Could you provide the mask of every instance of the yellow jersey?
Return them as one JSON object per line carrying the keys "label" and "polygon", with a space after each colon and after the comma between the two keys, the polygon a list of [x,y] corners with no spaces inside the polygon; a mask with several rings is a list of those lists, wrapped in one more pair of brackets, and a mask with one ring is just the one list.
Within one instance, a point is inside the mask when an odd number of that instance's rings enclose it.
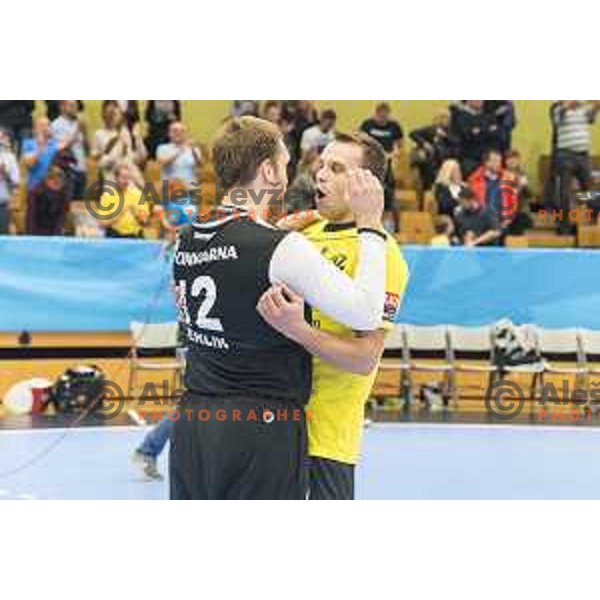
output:
{"label": "yellow jersey", "polygon": [[[358,461],[362,439],[364,408],[376,378],[377,368],[367,376],[359,375],[340,370],[314,357],[313,362],[313,392],[307,407],[308,417],[309,455],[354,464]],[[323,256],[352,278],[358,266],[359,250],[358,230],[351,224],[337,224],[320,221],[307,227],[302,233],[319,248]],[[383,308],[383,329],[389,330],[393,327],[408,280],[408,269],[396,241],[388,235],[387,244],[386,300]],[[351,334],[351,329],[332,320],[314,308],[312,314],[313,327],[335,334]]]}
{"label": "yellow jersey", "polygon": [[108,217],[118,216],[119,217],[111,227],[115,231],[120,235],[125,236],[139,236],[143,233],[143,228],[139,221],[147,217],[149,213],[147,199],[142,200],[142,190],[132,185],[122,191],[122,199],[123,205],[119,211],[120,197],[109,192],[104,193],[100,199],[96,210],[99,215],[105,214]]}

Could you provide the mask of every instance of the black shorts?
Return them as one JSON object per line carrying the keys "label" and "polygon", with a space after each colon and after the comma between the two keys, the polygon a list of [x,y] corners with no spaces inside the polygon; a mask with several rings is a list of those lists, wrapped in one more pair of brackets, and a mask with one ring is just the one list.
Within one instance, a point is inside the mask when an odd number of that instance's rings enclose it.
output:
{"label": "black shorts", "polygon": [[344,463],[329,459],[317,457],[309,457],[309,500],[354,500],[354,477],[355,465]]}
{"label": "black shorts", "polygon": [[171,499],[305,499],[308,487],[306,453],[307,446],[305,414],[301,406],[287,400],[263,400],[233,397],[219,398],[201,397],[188,393],[178,407],[171,440],[169,472]]}

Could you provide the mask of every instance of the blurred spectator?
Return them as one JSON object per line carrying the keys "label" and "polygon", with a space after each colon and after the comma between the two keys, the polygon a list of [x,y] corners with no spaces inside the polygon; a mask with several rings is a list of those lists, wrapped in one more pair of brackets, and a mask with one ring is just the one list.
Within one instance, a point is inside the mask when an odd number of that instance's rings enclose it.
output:
{"label": "blurred spectator", "polygon": [[384,183],[385,201],[385,210],[388,214],[385,218],[389,219],[390,215],[389,213],[393,213],[394,224],[394,228],[397,228],[397,221],[395,201],[395,182],[393,166],[393,162],[399,148],[401,147],[403,139],[403,131],[399,123],[395,120],[391,118],[391,109],[388,103],[382,102],[375,107],[375,112],[373,117],[364,121],[359,128],[378,141],[382,146],[386,153],[388,160],[386,178]]}
{"label": "blurred spectator", "polygon": [[461,170],[459,162],[453,159],[446,159],[442,165],[438,173],[433,189],[434,196],[437,202],[438,214],[452,216],[459,203],[459,197],[462,190],[467,187],[463,182]]}
{"label": "blurred spectator", "polygon": [[438,215],[435,220],[434,226],[435,230],[435,236],[430,241],[430,246],[448,246],[455,245],[454,233],[455,231],[454,223],[450,217],[446,215]]}
{"label": "blurred spectator", "polygon": [[[63,100],[45,100],[46,108],[46,115],[48,119],[52,122],[60,116],[60,105]],[[77,100],[78,112],[82,113],[84,109],[84,104],[82,100]]]}
{"label": "blurred spectator", "polygon": [[454,220],[456,225],[457,235],[463,245],[468,246],[495,246],[499,245],[501,234],[501,228],[498,220],[493,212],[480,204],[472,190],[465,188],[460,192],[460,204],[455,211]]}
{"label": "blurred spectator", "polygon": [[179,180],[185,182],[186,186],[188,190],[195,186],[198,178],[196,177],[197,169],[202,163],[202,156],[200,148],[195,144],[188,140],[188,134],[186,126],[180,122],[173,122],[169,128],[169,143],[163,144],[158,147],[156,153],[157,161],[161,166],[161,179],[164,181]]}
{"label": "blurred spectator", "polygon": [[230,112],[230,117],[237,117],[249,115],[250,116],[259,116],[259,102],[255,100],[234,100],[231,107]]}
{"label": "blurred spectator", "polygon": [[32,114],[35,107],[35,100],[2,100],[0,103],[0,126],[9,132],[17,154],[20,154],[23,140],[32,136]]}
{"label": "blurred spectator", "polygon": [[281,121],[281,116],[282,112],[281,107],[281,102],[272,100],[266,102],[263,109],[262,118],[275,124],[280,125]]}
{"label": "blurred spectator", "polygon": [[468,177],[480,163],[485,152],[491,149],[499,150],[502,145],[502,134],[494,115],[484,111],[484,100],[467,100],[450,106],[451,117],[450,122],[450,137],[456,142],[456,149],[464,175]]}
{"label": "blurred spectator", "polygon": [[285,208],[288,213],[312,209],[316,208],[315,196],[316,192],[315,178],[319,165],[319,153],[314,150],[306,153],[298,167],[298,172],[291,185],[287,189],[285,197]]}
{"label": "blurred spectator", "polygon": [[378,141],[382,146],[390,159],[393,156],[401,145],[403,140],[403,131],[399,123],[395,120],[391,118],[391,107],[387,102],[382,102],[376,105],[374,116],[361,123],[360,129]]}
{"label": "blurred spectator", "polygon": [[555,132],[555,150],[553,164],[555,174],[558,179],[560,205],[563,215],[559,222],[559,234],[571,233],[574,226],[570,221],[569,212],[571,205],[572,184],[575,179],[581,190],[588,190],[591,185],[591,174],[590,145],[591,141],[590,126],[595,120],[600,107],[600,100],[587,103],[577,100],[565,100],[552,104],[551,117]]}
{"label": "blurred spectator", "polygon": [[293,100],[287,101],[282,101],[281,124],[281,128],[284,135],[284,141],[290,155],[290,160],[288,164],[288,180],[293,181],[296,175],[297,166],[301,156],[301,152],[300,145],[303,132],[316,123],[318,119],[318,114],[311,101]]}
{"label": "blurred spectator", "polygon": [[497,201],[499,208],[501,200],[493,195],[497,193],[501,195],[506,195],[505,192],[509,190],[501,185],[501,182],[513,182],[513,175],[505,170],[502,163],[502,156],[498,150],[489,150],[484,153],[483,162],[471,175],[467,181],[478,202],[483,206],[488,202]]}
{"label": "blurred spectator", "polygon": [[301,156],[310,151],[316,151],[320,153],[328,143],[334,141],[335,137],[335,127],[337,116],[334,110],[330,109],[326,109],[321,113],[318,124],[308,128],[303,132],[300,145],[301,152]]}
{"label": "blurred spectator", "polygon": [[15,192],[18,188],[20,181],[20,173],[17,158],[11,147],[11,142],[9,134],[6,130],[0,128],[0,235],[9,233],[9,226],[11,202]]}
{"label": "blurred spectator", "polygon": [[514,105],[513,101],[505,100],[486,100],[484,103],[484,110],[487,114],[491,115],[498,127],[497,136],[497,146],[493,146],[503,154],[507,152],[511,147],[512,132],[517,123]]}
{"label": "blurred spectator", "polygon": [[436,115],[431,125],[419,128],[410,132],[410,137],[416,146],[411,155],[411,165],[417,169],[423,190],[430,190],[435,180],[436,174],[444,161],[452,155],[452,148],[449,136],[449,126],[450,114],[448,110],[443,110]]}
{"label": "blurred spectator", "polygon": [[137,100],[104,100],[102,106],[102,111],[104,111],[105,106],[110,103],[116,103],[120,108],[124,118],[124,122],[130,131],[133,132],[134,126],[139,123],[140,119],[138,104]]}
{"label": "blurred spectator", "polygon": [[72,100],[61,100],[60,105],[60,115],[51,124],[52,137],[59,143],[70,140],[74,140],[69,147],[74,159],[73,167],[69,170],[69,184],[68,195],[69,199],[80,199],[84,198],[86,187],[86,180],[87,164],[86,159],[89,148],[87,133],[87,126],[79,112],[78,101]]}
{"label": "blurred spectator", "polygon": [[[489,209],[497,215],[502,228],[503,235],[523,235],[527,229],[532,226],[532,221],[526,209],[524,195],[517,179],[517,173],[503,168],[501,154],[497,151],[491,150],[486,152],[483,164],[469,177],[469,184],[479,204]],[[516,158],[519,153],[512,153],[511,163],[516,170]]]}
{"label": "blurred spectator", "polygon": [[521,155],[518,150],[509,150],[505,155],[505,169],[512,179],[519,187],[521,199],[524,201],[529,201],[533,195],[529,185],[529,181],[524,167],[522,163]]}
{"label": "blurred spectator", "polygon": [[35,123],[34,137],[23,140],[23,157],[28,170],[27,177],[27,230],[30,235],[61,235],[63,231],[67,202],[67,170],[69,166],[60,154],[69,148],[75,142],[75,137],[67,137],[60,143],[53,139],[49,120],[45,117],[39,117]]}
{"label": "blurred spectator", "polygon": [[168,187],[168,200],[163,205],[162,224],[162,235],[164,239],[171,243],[175,243],[177,230],[184,225],[191,224],[195,219],[198,213],[198,203],[193,197],[189,195],[186,183],[179,180],[170,180]]}
{"label": "blurred spectator", "polygon": [[151,158],[155,160],[158,146],[169,142],[169,137],[168,135],[170,124],[176,121],[181,121],[181,103],[177,100],[149,100],[146,106],[145,113],[145,118],[147,125],[146,147]]}
{"label": "blurred spectator", "polygon": [[282,102],[282,118],[291,123],[298,137],[298,142],[300,142],[301,136],[305,129],[315,124],[318,120],[318,112],[314,106],[312,101],[306,100],[288,100]]}
{"label": "blurred spectator", "polygon": [[123,195],[123,207],[114,215],[115,194],[110,190],[101,195],[97,209],[97,213],[111,218],[98,219],[98,224],[105,229],[105,237],[116,238],[143,238],[143,227],[150,215],[150,208],[146,199],[142,197],[142,189],[136,185],[132,175],[131,165],[127,163],[118,163],[114,169],[115,181]]}
{"label": "blurred spectator", "polygon": [[317,123],[318,119],[318,113],[311,101],[303,100],[290,100],[282,102],[282,121],[287,124],[287,130],[289,134],[289,139],[294,148],[293,155],[299,159],[300,155],[300,147],[302,136],[305,130]]}
{"label": "blurred spectator", "polygon": [[97,159],[101,178],[105,181],[115,181],[113,170],[116,165],[124,162],[130,165],[131,171],[131,176],[138,186],[143,187],[143,178],[139,167],[144,164],[147,154],[138,126],[134,127],[133,132],[130,132],[126,125],[122,111],[116,102],[106,102],[103,111],[104,127],[95,133],[93,145],[93,156]]}

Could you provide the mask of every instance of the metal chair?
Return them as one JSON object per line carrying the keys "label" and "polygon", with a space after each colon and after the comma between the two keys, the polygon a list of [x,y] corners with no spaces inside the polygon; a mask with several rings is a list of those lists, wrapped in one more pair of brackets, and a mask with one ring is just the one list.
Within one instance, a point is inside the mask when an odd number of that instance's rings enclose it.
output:
{"label": "metal chair", "polygon": [[406,339],[405,326],[401,324],[396,324],[392,330],[386,334],[384,347],[386,351],[393,352],[400,355],[400,358],[385,359],[380,363],[379,371],[397,371],[399,376],[399,393],[401,398],[408,398],[409,390],[409,378],[408,373],[410,366],[407,357]]}
{"label": "metal chair", "polygon": [[[409,366],[407,371],[409,398],[412,402],[414,388],[412,374],[416,372],[425,372],[442,374],[442,393],[448,402],[452,396],[452,365],[449,359],[447,325],[424,326],[406,325],[405,330],[406,347],[405,354],[405,360]],[[413,359],[413,354],[415,352],[433,352],[439,355],[441,363],[426,363]]]}
{"label": "metal chair", "polygon": [[[182,379],[185,363],[182,353],[178,351],[179,347],[178,338],[178,324],[174,322],[153,324],[149,323],[133,322],[129,325],[132,338],[132,344],[129,363],[130,371],[128,385],[128,396],[131,397],[137,377],[138,371],[172,371],[171,385],[171,391],[176,389],[178,383],[182,385]],[[175,350],[176,356],[171,360],[167,361],[143,356],[147,351],[166,350]]]}
{"label": "metal chair", "polygon": [[[585,388],[588,393],[588,397],[596,403],[595,398],[591,397],[591,377],[600,375],[600,367],[594,367],[592,357],[596,357],[600,356],[600,331],[581,328],[577,331],[580,347],[581,368],[585,371]],[[593,387],[598,387],[599,384]]]}
{"label": "metal chair", "polygon": [[[544,370],[541,377],[542,389],[545,384],[545,378],[546,374],[570,375],[575,377],[575,388],[584,389],[587,370],[582,359],[580,336],[577,329],[552,329],[538,328],[538,335],[540,354],[543,360]],[[568,362],[576,366],[559,365],[550,361],[549,356],[558,357],[559,361]]]}
{"label": "metal chair", "polygon": [[[472,327],[448,326],[448,335],[449,356],[452,367],[451,376],[451,389],[455,403],[458,401],[458,387],[456,383],[456,375],[460,373],[479,373],[488,375],[488,387],[492,386],[499,372],[498,368],[494,363],[494,345],[492,329],[490,326]],[[486,364],[477,364],[463,361],[472,353],[480,354],[486,360]]]}

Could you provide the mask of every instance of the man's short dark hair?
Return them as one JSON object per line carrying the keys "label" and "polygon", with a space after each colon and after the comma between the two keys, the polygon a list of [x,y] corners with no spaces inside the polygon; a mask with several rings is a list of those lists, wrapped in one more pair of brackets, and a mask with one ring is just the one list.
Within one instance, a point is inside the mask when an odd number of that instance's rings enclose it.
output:
{"label": "man's short dark hair", "polygon": [[489,149],[484,152],[483,159],[483,163],[487,162],[492,155],[496,155],[500,156],[501,159],[502,157],[502,153],[500,150],[494,149]]}
{"label": "man's short dark hair", "polygon": [[321,119],[324,120],[334,120],[334,122],[337,118],[336,112],[332,109],[325,109],[321,114]]}
{"label": "man's short dark hair", "polygon": [[387,156],[381,144],[376,139],[363,132],[357,131],[349,133],[336,133],[336,141],[340,143],[356,144],[362,148],[363,156],[363,161],[362,166],[373,173],[383,185],[385,181],[387,169]]}

